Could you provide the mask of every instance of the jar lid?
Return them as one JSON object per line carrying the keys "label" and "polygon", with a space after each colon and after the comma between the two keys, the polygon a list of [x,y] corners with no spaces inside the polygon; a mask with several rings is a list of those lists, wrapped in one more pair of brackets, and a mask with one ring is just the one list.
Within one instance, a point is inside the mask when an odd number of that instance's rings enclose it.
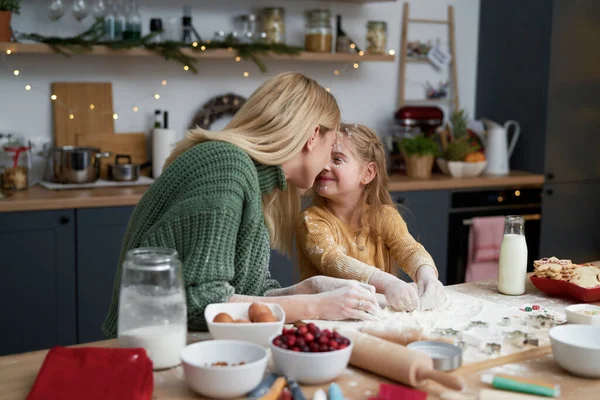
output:
{"label": "jar lid", "polygon": [[272,13],[274,14],[279,13],[283,14],[284,13],[284,9],[281,7],[268,7],[261,9],[262,14],[263,13]]}
{"label": "jar lid", "polygon": [[368,21],[367,23],[367,27],[369,28],[373,28],[380,27],[385,28],[387,27],[387,23],[384,21]]}
{"label": "jar lid", "polygon": [[306,11],[306,15],[310,18],[330,19],[331,17],[331,11],[328,9],[314,9],[312,10],[308,10]]}

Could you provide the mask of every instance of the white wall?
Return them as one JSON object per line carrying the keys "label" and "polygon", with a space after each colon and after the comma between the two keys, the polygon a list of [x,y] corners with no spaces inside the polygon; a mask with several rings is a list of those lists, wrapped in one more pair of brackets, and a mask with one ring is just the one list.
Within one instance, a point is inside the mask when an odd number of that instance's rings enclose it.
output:
{"label": "white wall", "polygon": [[[398,63],[363,63],[357,71],[350,65],[323,63],[267,62],[268,72],[262,75],[252,62],[216,61],[199,61],[199,75],[184,71],[179,64],[152,57],[120,57],[76,56],[70,59],[57,55],[0,55],[0,131],[21,134],[40,140],[49,140],[52,136],[50,83],[54,81],[109,81],[113,83],[114,106],[119,115],[116,125],[116,132],[147,131],[154,108],[169,110],[171,126],[182,134],[197,110],[210,98],[230,91],[247,96],[266,78],[281,71],[296,70],[309,75],[331,90],[338,100],[346,121],[363,123],[375,127],[383,134],[396,108],[398,75]],[[228,1],[214,0],[141,0],[144,33],[148,32],[149,18],[156,17],[180,16],[182,5],[190,4],[193,8],[194,25],[204,38],[211,38],[215,30],[232,30],[232,16],[265,6],[280,5],[286,8],[287,37],[289,44],[303,44],[304,26],[303,10],[318,7],[329,7],[332,11],[343,15],[343,27],[364,49],[365,25],[367,20],[384,20],[388,22],[388,48],[399,50],[403,2],[360,5],[318,1],[232,0]],[[412,0],[411,15],[417,18],[445,18],[448,3],[455,6],[458,75],[461,105],[473,114],[475,93],[479,0]],[[21,16],[14,16],[13,26],[17,31],[69,36],[81,32],[91,24],[91,17],[80,24],[69,14],[57,22],[50,22],[47,17],[48,0],[23,0]],[[427,79],[433,82],[445,79],[443,75],[437,75],[429,65],[413,64],[407,67],[407,97],[424,97],[420,83]],[[440,37],[443,43],[448,41],[446,25],[411,25],[408,38],[425,40]],[[156,91],[162,96],[158,101],[151,97]],[[16,68],[22,73],[16,78],[11,71]],[[26,84],[32,85],[33,91],[23,90]],[[243,71],[250,71],[250,77],[242,78]],[[342,75],[334,76],[334,69],[342,70]],[[131,110],[134,104],[141,110],[136,113]],[[163,79],[169,81],[166,87],[160,86]]]}

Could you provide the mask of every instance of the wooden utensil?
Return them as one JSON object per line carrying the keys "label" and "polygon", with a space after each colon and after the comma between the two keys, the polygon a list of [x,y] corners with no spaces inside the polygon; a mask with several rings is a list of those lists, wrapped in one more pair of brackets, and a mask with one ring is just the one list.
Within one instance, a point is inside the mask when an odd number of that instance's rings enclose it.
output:
{"label": "wooden utensil", "polygon": [[109,134],[114,133],[112,83],[69,83],[55,82],[51,84],[52,94],[57,96],[55,101],[52,101],[55,145],[59,146],[76,145],[76,135]]}
{"label": "wooden utensil", "polygon": [[392,380],[414,387],[420,386],[427,379],[433,380],[453,390],[462,390],[465,382],[457,376],[442,372],[433,370],[433,361],[429,356],[394,343],[354,330],[343,330],[339,333],[353,341],[354,346],[350,361],[350,364]]}
{"label": "wooden utensil", "polygon": [[455,375],[465,375],[480,371],[483,371],[498,366],[511,363],[516,363],[550,354],[552,350],[550,345],[547,345],[526,350],[519,352],[493,358],[465,365],[452,372]]}
{"label": "wooden utensil", "polygon": [[[119,154],[130,155],[132,163],[137,164],[142,164],[148,161],[147,140],[145,133],[120,133],[115,134],[78,135],[76,136],[76,145],[88,147],[98,147],[104,152],[108,151],[112,153],[111,157],[101,163],[100,177],[107,180],[108,174],[108,163],[114,163],[115,156]],[[139,175],[148,176],[150,169],[142,169]]]}

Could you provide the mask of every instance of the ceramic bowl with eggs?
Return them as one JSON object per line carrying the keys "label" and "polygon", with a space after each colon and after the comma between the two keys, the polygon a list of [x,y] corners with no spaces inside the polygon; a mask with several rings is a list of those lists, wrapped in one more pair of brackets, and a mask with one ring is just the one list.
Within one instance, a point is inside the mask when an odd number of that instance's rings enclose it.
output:
{"label": "ceramic bowl with eggs", "polygon": [[600,307],[589,304],[575,304],[577,305],[572,305],[565,308],[565,313],[567,318],[567,322],[573,324],[578,324],[600,326]]}
{"label": "ceramic bowl with eggs", "polygon": [[354,344],[348,339],[336,332],[331,332],[327,330],[322,331],[312,323],[294,328],[286,329],[271,337],[269,343],[275,368],[283,375],[304,384],[312,385],[323,384],[332,381],[341,375],[348,365]]}
{"label": "ceramic bowl with eggs", "polygon": [[569,324],[551,328],[548,333],[550,338],[554,359],[562,368],[577,376],[589,378],[600,378],[600,326],[595,326],[575,324]]}
{"label": "ceramic bowl with eggs", "polygon": [[185,347],[180,353],[186,382],[191,389],[202,396],[213,398],[235,398],[243,396],[258,386],[262,380],[267,366],[268,356],[265,348],[255,344],[241,341],[223,340],[209,340],[191,344]]}
{"label": "ceramic bowl with eggs", "polygon": [[269,338],[282,330],[285,320],[285,312],[278,304],[266,303],[215,303],[206,307],[204,315],[208,326],[209,331],[214,339],[242,340],[251,342],[264,347],[269,347]]}

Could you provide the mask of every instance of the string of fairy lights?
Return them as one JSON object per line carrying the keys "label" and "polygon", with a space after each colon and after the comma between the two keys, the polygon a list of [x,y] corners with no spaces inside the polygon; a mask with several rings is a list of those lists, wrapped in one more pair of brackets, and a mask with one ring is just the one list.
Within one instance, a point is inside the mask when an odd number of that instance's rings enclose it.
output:
{"label": "string of fairy lights", "polygon": [[[56,104],[64,108],[68,113],[68,119],[75,120],[76,116],[83,112],[83,108],[71,108],[66,104],[54,93],[34,87],[29,83],[24,83],[24,91],[38,93],[48,97]],[[148,95],[138,98],[133,101],[129,102],[128,109],[135,113],[139,112],[141,103],[149,99],[160,100],[161,96],[160,90],[167,86],[168,82],[164,79],[160,81],[160,85]],[[8,48],[5,52],[0,53],[0,59],[3,65],[13,74],[15,78],[24,79],[23,71],[13,67],[9,61],[9,57],[17,52]],[[109,112],[98,110],[95,104],[88,104],[84,109],[88,112],[94,112],[100,115],[112,114],[113,119],[117,120],[120,114],[124,113],[125,108],[119,108],[119,110],[112,110]],[[343,67],[334,69],[333,76],[339,76],[352,69],[357,70],[360,66],[360,62],[355,62],[350,64],[344,64]],[[242,76],[246,78],[250,77],[250,72],[243,71]],[[237,63],[243,61],[241,57],[237,56],[233,59]],[[184,65],[182,70],[187,71],[191,70],[188,65]],[[395,50],[388,50],[389,55],[395,55]],[[360,50],[357,54],[362,57],[366,54]],[[197,47],[198,43],[193,41],[192,46]],[[350,46],[354,50],[356,46],[353,42]],[[202,51],[206,50],[206,46],[201,46]],[[331,92],[330,88],[326,87],[327,92]],[[230,47],[229,51],[234,51]]]}

